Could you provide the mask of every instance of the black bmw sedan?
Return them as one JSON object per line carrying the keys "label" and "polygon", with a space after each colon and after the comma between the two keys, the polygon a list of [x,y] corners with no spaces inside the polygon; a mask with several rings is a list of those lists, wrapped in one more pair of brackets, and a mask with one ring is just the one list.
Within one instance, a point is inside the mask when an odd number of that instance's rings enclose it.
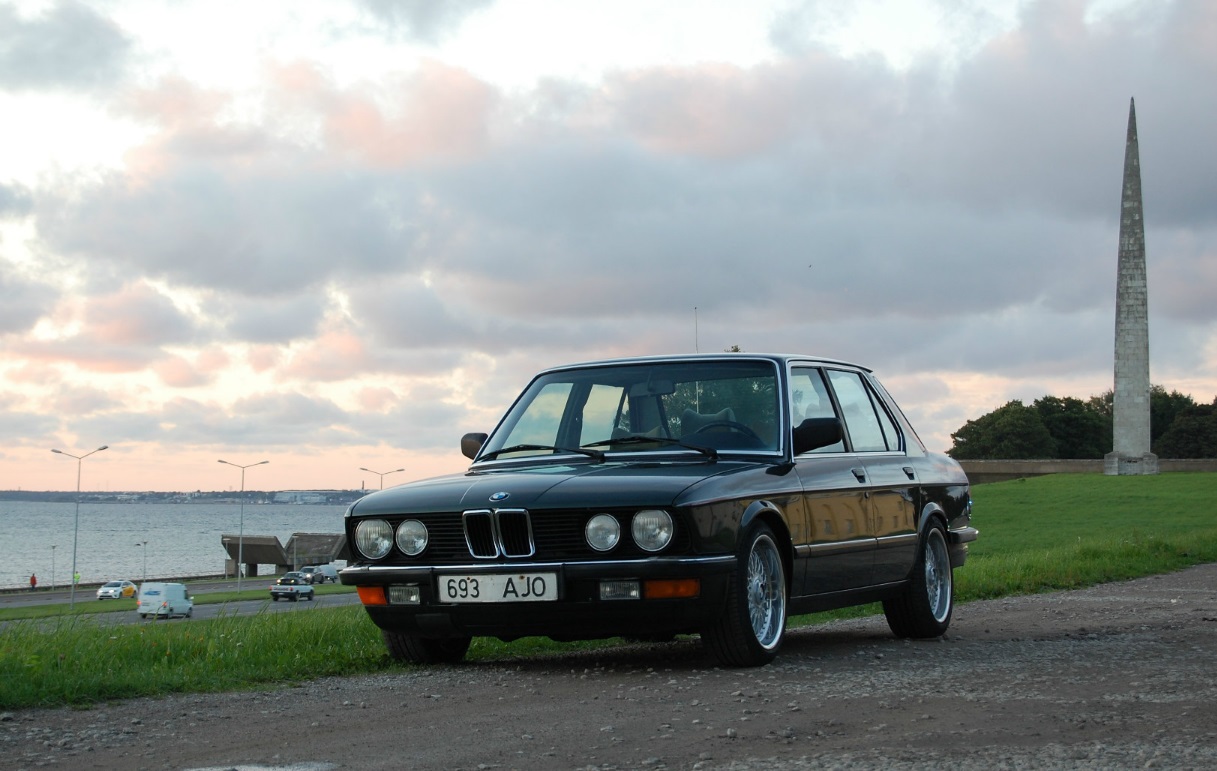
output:
{"label": "black bmw sedan", "polygon": [[620,636],[653,639],[696,633],[725,666],[763,666],[779,653],[789,615],[881,601],[891,630],[900,637],[936,637],[947,631],[953,611],[953,570],[963,565],[977,530],[972,527],[968,478],[951,458],[927,451],[896,404],[868,369],[844,362],[805,356],[732,353],[607,360],[548,369],[533,378],[491,433],[465,434],[460,448],[473,462],[465,473],[410,483],[368,495],[349,507],[345,527],[353,558],[339,577],[354,586],[393,657],[419,663],[460,661],[475,635],[511,639],[538,634],[562,641]]}

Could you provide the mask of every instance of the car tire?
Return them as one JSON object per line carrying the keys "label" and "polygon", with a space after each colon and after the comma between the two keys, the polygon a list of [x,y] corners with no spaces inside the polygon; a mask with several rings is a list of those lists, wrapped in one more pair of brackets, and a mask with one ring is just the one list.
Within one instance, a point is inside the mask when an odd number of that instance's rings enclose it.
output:
{"label": "car tire", "polygon": [[940,523],[936,522],[927,528],[920,545],[909,585],[901,595],[883,602],[884,612],[891,631],[899,638],[938,638],[948,630],[953,611],[953,571],[945,531]]}
{"label": "car tire", "polygon": [[722,615],[703,631],[702,637],[707,647],[717,660],[725,666],[748,667],[766,665],[775,658],[784,638],[787,606],[787,587],[784,564],[773,531],[762,522],[751,527],[741,542],[737,566],[729,578],[725,608]]}
{"label": "car tire", "polygon": [[457,663],[464,659],[472,641],[472,637],[427,638],[414,634],[381,629],[382,635],[389,653],[394,660],[418,664],[434,664]]}
{"label": "car tire", "polygon": [[279,599],[278,595],[276,595],[272,594],[271,597],[272,601],[277,602]]}

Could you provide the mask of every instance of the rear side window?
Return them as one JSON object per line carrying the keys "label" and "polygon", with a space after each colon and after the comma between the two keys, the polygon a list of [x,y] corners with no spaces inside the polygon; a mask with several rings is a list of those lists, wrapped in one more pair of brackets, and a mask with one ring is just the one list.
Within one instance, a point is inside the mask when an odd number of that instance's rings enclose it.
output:
{"label": "rear side window", "polygon": [[892,420],[858,373],[829,369],[828,376],[841,408],[846,426],[854,451],[861,452],[876,452],[900,450],[900,437]]}

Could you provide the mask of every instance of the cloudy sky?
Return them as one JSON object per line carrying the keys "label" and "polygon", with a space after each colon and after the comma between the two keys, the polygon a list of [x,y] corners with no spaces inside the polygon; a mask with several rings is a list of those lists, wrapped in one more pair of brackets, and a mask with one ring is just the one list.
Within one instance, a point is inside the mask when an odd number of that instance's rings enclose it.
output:
{"label": "cloudy sky", "polygon": [[948,449],[952,430],[1013,398],[1095,395],[1111,388],[1118,217],[1128,99],[1136,97],[1147,222],[1152,381],[1209,402],[1217,392],[1217,4],[1204,0],[613,0],[327,0],[253,3],[204,0],[0,2],[0,489],[74,489],[75,454],[111,447],[84,462],[83,490],[226,490],[241,483],[233,463],[271,462],[247,473],[247,489],[377,487],[379,470],[390,484],[464,468],[458,436],[489,427],[534,371],[545,366],[603,356],[725,350],[806,352],[873,366],[932,449]]}

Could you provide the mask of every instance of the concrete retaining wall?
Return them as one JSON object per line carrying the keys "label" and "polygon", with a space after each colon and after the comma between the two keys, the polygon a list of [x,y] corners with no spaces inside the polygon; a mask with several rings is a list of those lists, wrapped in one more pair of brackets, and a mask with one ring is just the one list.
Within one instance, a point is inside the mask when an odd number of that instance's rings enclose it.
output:
{"label": "concrete retaining wall", "polygon": [[[959,462],[973,484],[978,484],[1058,473],[1090,473],[1101,474],[1105,471],[1103,459],[1085,460],[1070,460],[1050,459],[1046,460],[965,460]],[[1159,471],[1163,473],[1184,472],[1217,472],[1217,459],[1159,459]]]}

